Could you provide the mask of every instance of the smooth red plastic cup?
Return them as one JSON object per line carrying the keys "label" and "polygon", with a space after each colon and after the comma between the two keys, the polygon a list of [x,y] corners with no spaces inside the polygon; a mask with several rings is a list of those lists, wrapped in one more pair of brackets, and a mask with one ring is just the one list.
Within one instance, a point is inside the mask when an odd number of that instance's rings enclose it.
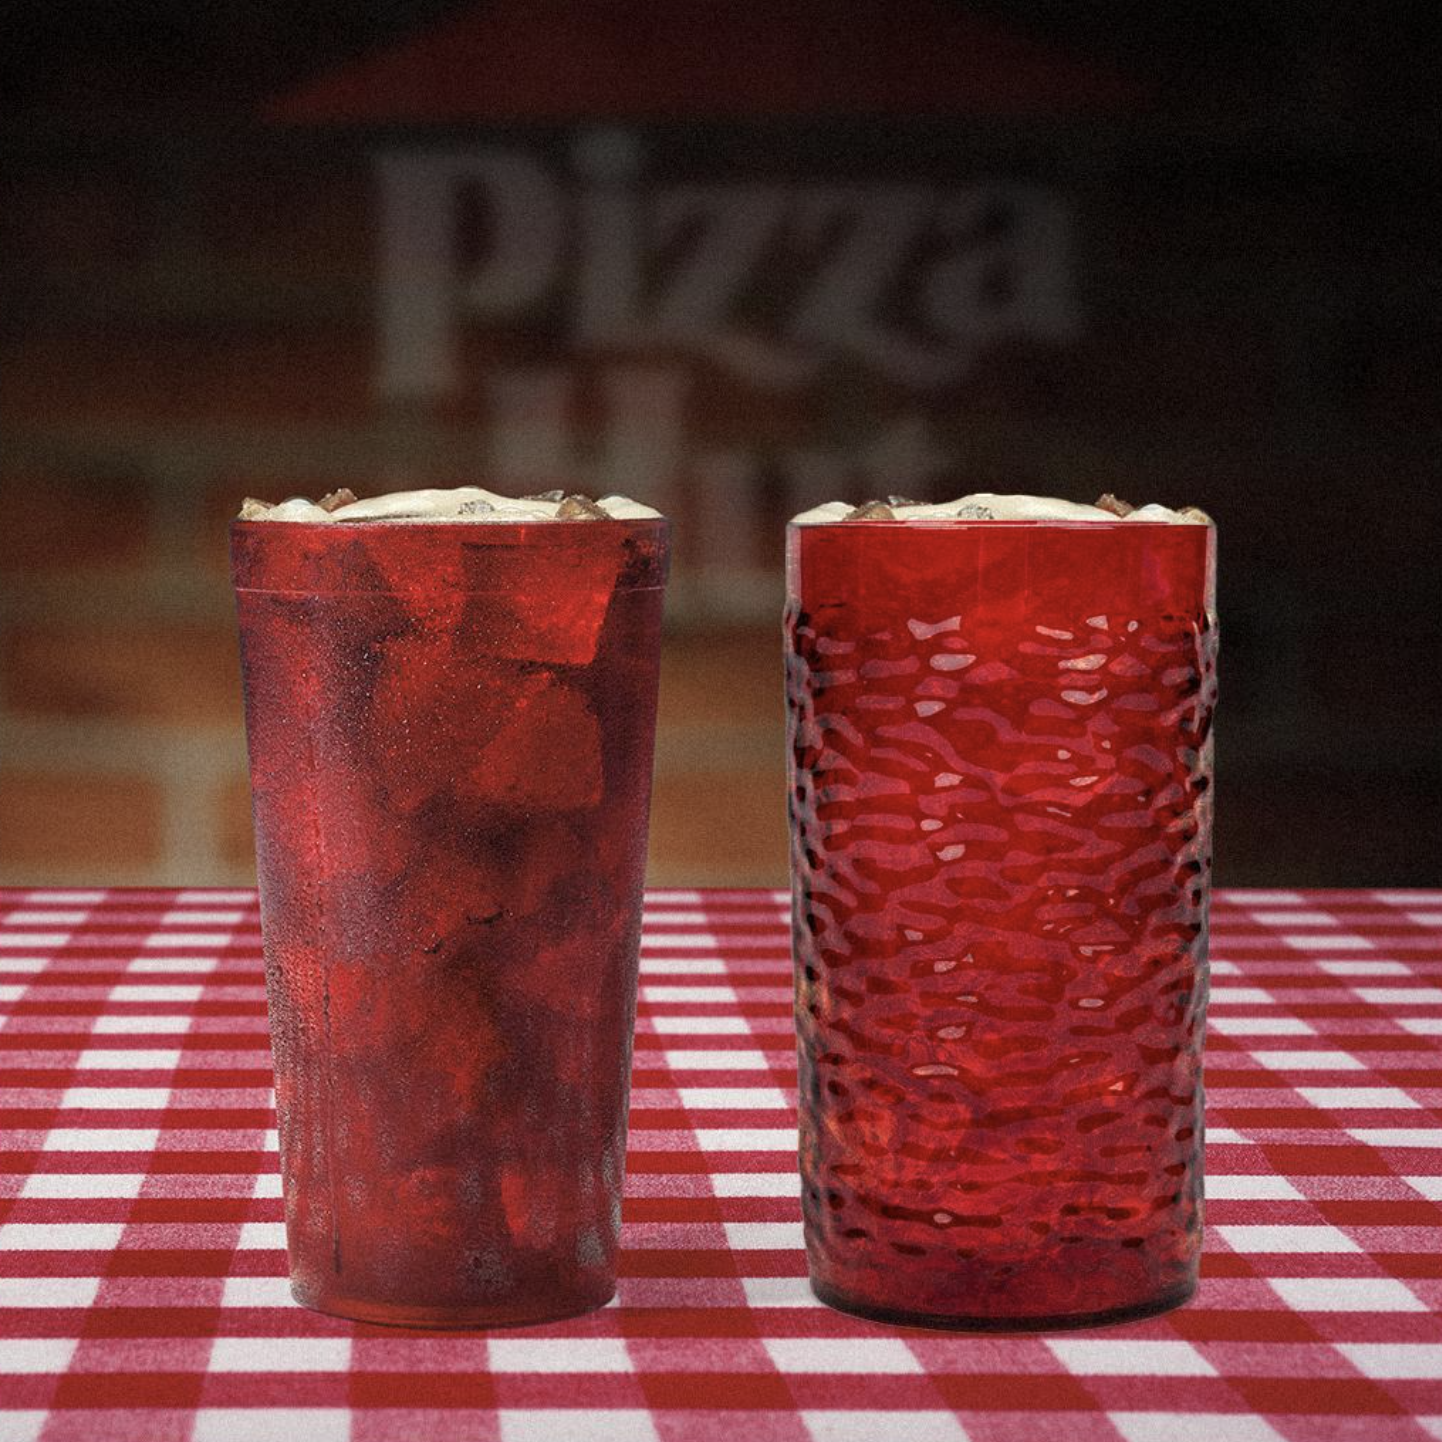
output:
{"label": "smooth red plastic cup", "polygon": [[790,527],[786,616],[796,1005],[800,1058],[800,1151],[806,1243],[813,1288],[824,1302],[870,1317],[921,1325],[990,1329],[1079,1326],[1146,1315],[1182,1303],[1195,1289],[1202,1229],[1202,1063],[1211,831],[1211,721],[1215,697],[1214,532],[1211,526],[1136,522],[855,522]]}
{"label": "smooth red plastic cup", "polygon": [[304,1305],[359,1320],[433,1326],[530,1323],[598,1308],[614,1294],[668,530],[663,521],[590,520],[536,523],[234,523],[232,534],[292,1291]]}

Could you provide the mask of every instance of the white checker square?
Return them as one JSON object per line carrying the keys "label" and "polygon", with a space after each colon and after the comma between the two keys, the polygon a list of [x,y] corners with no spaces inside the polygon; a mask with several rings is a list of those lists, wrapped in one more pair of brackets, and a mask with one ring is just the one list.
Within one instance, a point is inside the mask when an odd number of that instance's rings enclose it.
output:
{"label": "white checker square", "polygon": [[178,1065],[182,1054],[179,1049],[142,1049],[96,1048],[82,1051],[75,1060],[76,1069],[119,1070],[172,1070]]}
{"label": "white checker square", "polygon": [[924,1371],[916,1356],[901,1339],[882,1336],[869,1335],[855,1338],[763,1338],[763,1345],[778,1369],[784,1374],[893,1375],[917,1375]]}
{"label": "white checker square", "polygon": [[1294,890],[1272,889],[1239,889],[1226,891],[1221,894],[1222,899],[1231,901],[1240,906],[1279,905],[1301,905],[1304,901],[1303,895]]}
{"label": "white checker square", "polygon": [[247,1222],[242,1224],[236,1246],[238,1250],[279,1250],[285,1248],[286,1243],[284,1222]]}
{"label": "white checker square", "polygon": [[665,1064],[673,1070],[767,1071],[771,1065],[764,1053],[754,1050],[676,1050],[664,1050]]}
{"label": "white checker square", "polygon": [[1415,925],[1431,928],[1442,928],[1442,911],[1409,911],[1404,914]]}
{"label": "white checker square", "polygon": [[1250,1053],[1259,1063],[1271,1070],[1288,1071],[1312,1070],[1345,1071],[1359,1071],[1367,1069],[1361,1061],[1349,1053],[1338,1051],[1287,1051],[1255,1050]]}
{"label": "white checker square", "polygon": [[109,999],[116,1003],[167,1002],[177,1003],[194,1002],[202,995],[203,987],[198,984],[152,983],[139,984],[119,983],[110,990]]}
{"label": "white checker square", "polygon": [[71,1087],[63,1093],[60,1102],[60,1109],[72,1108],[100,1110],[162,1110],[168,1105],[171,1095],[169,1087],[148,1088],[116,1086],[112,1087],[101,1086],[97,1087]]}
{"label": "white checker square", "polygon": [[161,917],[160,924],[166,926],[181,924],[190,925],[215,925],[232,927],[244,922],[245,912],[237,909],[221,910],[189,909],[173,909]]}
{"label": "white checker square", "polygon": [[159,1139],[159,1128],[54,1128],[47,1134],[42,1149],[48,1151],[102,1152],[153,1152]]}
{"label": "white checker square", "polygon": [[0,1003],[18,1001],[23,997],[27,989],[27,984],[0,984]]}
{"label": "white checker square", "polygon": [[1216,1376],[1216,1370],[1194,1346],[1182,1340],[1144,1340],[1113,1338],[1063,1338],[1046,1340],[1046,1345],[1070,1373],[1082,1376]]}
{"label": "white checker square", "polygon": [[1304,1019],[1284,1016],[1246,1017],[1208,1014],[1208,1027],[1224,1035],[1315,1035],[1315,1028]]}
{"label": "white checker square", "polygon": [[1293,927],[1312,926],[1334,927],[1341,924],[1336,918],[1325,912],[1290,909],[1286,910],[1253,910],[1250,914],[1255,921],[1267,926],[1289,926]]}
{"label": "white checker square", "polygon": [[548,1373],[571,1374],[594,1373],[630,1373],[635,1369],[623,1338],[493,1338],[488,1341],[490,1370],[499,1373]]}
{"label": "white checker square", "polygon": [[776,1129],[744,1128],[721,1129],[697,1128],[695,1134],[699,1146],[705,1151],[776,1152],[795,1153],[798,1147],[798,1134],[794,1127]]}
{"label": "white checker square", "polygon": [[208,1366],[211,1372],[240,1373],[282,1373],[343,1372],[348,1369],[351,1358],[351,1339],[347,1337],[242,1337],[221,1336],[214,1340]]}
{"label": "white checker square", "polygon": [[190,1030],[193,1019],[190,1015],[152,1015],[118,1014],[97,1016],[92,1030],[95,1035],[142,1035],[184,1033]]}
{"label": "white checker square", "polygon": [[1276,999],[1267,990],[1257,987],[1224,985],[1211,987],[1209,1005],[1276,1005]]}
{"label": "white checker square", "polygon": [[1270,1278],[1268,1282],[1290,1307],[1301,1312],[1427,1312],[1427,1306],[1398,1279],[1383,1277],[1354,1278],[1299,1277],[1295,1278]]}
{"label": "white checker square", "polygon": [[1366,1145],[1377,1147],[1411,1148],[1434,1150],[1442,1145],[1442,1130],[1436,1127],[1424,1128],[1354,1128],[1346,1128],[1349,1135]]}
{"label": "white checker square", "polygon": [[63,1372],[69,1363],[78,1343],[76,1338],[54,1338],[32,1339],[6,1337],[3,1349],[3,1368],[6,1373],[31,1375]]}
{"label": "white checker square", "polygon": [[687,1110],[785,1110],[789,1104],[778,1087],[765,1087],[680,1087],[678,1093],[681,1103]]}
{"label": "white checker square", "polygon": [[144,1173],[58,1173],[34,1172],[27,1177],[20,1193],[22,1198],[65,1199],[117,1198],[132,1199],[138,1197],[146,1178]]}
{"label": "white checker square", "polygon": [[1340,1229],[1326,1225],[1258,1225],[1250,1224],[1228,1225],[1224,1224],[1217,1227],[1218,1234],[1237,1252],[1247,1253],[1307,1254],[1332,1254],[1357,1253],[1363,1251],[1358,1243]]}
{"label": "white checker square", "polygon": [[1396,960],[1323,959],[1317,964],[1324,973],[1335,976],[1409,976],[1414,974],[1408,966]]}
{"label": "white checker square", "polygon": [[295,1305],[288,1278],[268,1276],[230,1276],[225,1279],[221,1301],[221,1306],[238,1307],[288,1308]]}
{"label": "white checker square", "polygon": [[119,1244],[124,1228],[124,1223],[107,1222],[27,1223],[17,1222],[0,1225],[0,1251],[73,1251],[84,1250],[111,1251]]}
{"label": "white checker square", "polygon": [[807,1277],[749,1277],[741,1279],[748,1306],[755,1308],[800,1307],[815,1308],[825,1305],[814,1295]]}
{"label": "white checker square", "polygon": [[783,1222],[725,1222],[724,1227],[728,1245],[734,1250],[800,1250],[803,1246],[802,1224],[799,1220]]}
{"label": "white checker square", "polygon": [[878,1424],[883,1417],[885,1442],[968,1442],[967,1435],[959,1420],[950,1411],[819,1411],[810,1410],[801,1412],[801,1418],[814,1442],[879,1442]]}
{"label": "white checker square", "polygon": [[164,949],[174,947],[183,947],[203,950],[228,944],[231,939],[231,931],[198,931],[192,932],[170,931],[156,933],[144,938],[141,944],[146,949]]}
{"label": "white checker square", "polygon": [[0,1411],[0,1442],[38,1442],[42,1429],[50,1414],[46,1410],[28,1410]]}
{"label": "white checker square", "polygon": [[640,987],[641,999],[648,1003],[725,1003],[736,1004],[738,999],[733,988],[728,985],[683,985],[645,984]]}
{"label": "white checker square", "polygon": [[1305,951],[1368,951],[1376,949],[1369,939],[1351,934],[1327,933],[1302,934],[1287,933],[1281,936],[1282,942],[1295,949]]}
{"label": "white checker square", "polygon": [[192,1442],[283,1442],[287,1439],[302,1439],[306,1442],[348,1442],[351,1431],[351,1411],[347,1408],[254,1408],[200,1408],[195,1415]]}
{"label": "white checker square", "polygon": [[[0,1308],[85,1308],[92,1305],[99,1290],[100,1279],[96,1277],[42,1276],[38,1277],[0,1277]],[[0,1371],[4,1361],[0,1360]]]}
{"label": "white checker square", "polygon": [[1442,988],[1428,987],[1357,987],[1352,988],[1359,999],[1367,1003],[1385,1006],[1412,1005],[1442,1005]]}
{"label": "white checker square", "polygon": [[1212,1414],[1171,1412],[1143,1413],[1113,1413],[1106,1414],[1127,1442],[1284,1442],[1283,1436],[1259,1416],[1245,1413]]}
{"label": "white checker square", "polygon": [[17,910],[0,920],[0,926],[7,927],[32,926],[73,926],[82,924],[89,914],[88,910],[44,909]]}
{"label": "white checker square", "polygon": [[793,1170],[784,1172],[717,1173],[711,1177],[714,1193],[717,1197],[772,1197],[795,1198],[800,1196],[801,1182],[799,1172]]}
{"label": "white checker square", "polygon": [[1405,1182],[1429,1200],[1442,1201],[1442,1175],[1431,1175],[1429,1176],[1409,1176],[1402,1178]]}
{"label": "white checker square", "polygon": [[683,975],[725,975],[727,970],[725,962],[719,958],[689,958],[659,957],[643,955],[639,963],[639,973],[642,977],[660,975],[678,976]]}
{"label": "white checker square", "polygon": [[1442,1382],[1442,1343],[1335,1343],[1336,1349],[1367,1377],[1382,1380],[1419,1380]]}
{"label": "white checker square", "polygon": [[556,1409],[501,1409],[498,1414],[501,1442],[659,1442],[650,1411],[645,1409]]}
{"label": "white checker square", "polygon": [[45,951],[63,946],[69,939],[70,933],[61,931],[53,932],[12,932],[0,931],[0,948]]}
{"label": "white checker square", "polygon": [[1237,1144],[1256,1145],[1253,1139],[1245,1135],[1237,1129],[1217,1126],[1207,1126],[1205,1138],[1207,1145],[1218,1144]]}
{"label": "white checker square", "polygon": [[127,974],[135,975],[211,973],[218,969],[219,957],[163,956],[144,956],[133,959],[126,967]]}
{"label": "white checker square", "polygon": [[1442,1035],[1442,1017],[1416,1017],[1414,1018],[1397,1018],[1397,1024],[1412,1035],[1433,1036]]}
{"label": "white checker square", "polygon": [[1205,1177],[1204,1188],[1207,1200],[1304,1200],[1304,1196],[1288,1178],[1275,1174],[1210,1174]]}
{"label": "white checker square", "polygon": [[1304,1087],[1295,1088],[1312,1105],[1329,1110],[1352,1109],[1370,1109],[1419,1110],[1422,1105],[1399,1087]]}
{"label": "white checker square", "polygon": [[667,1015],[650,1018],[650,1026],[655,1033],[665,1035],[750,1035],[751,1029],[746,1018],[738,1015]]}
{"label": "white checker square", "polygon": [[261,1172],[256,1175],[252,1194],[255,1199],[280,1199],[283,1195],[282,1178],[278,1172]]}

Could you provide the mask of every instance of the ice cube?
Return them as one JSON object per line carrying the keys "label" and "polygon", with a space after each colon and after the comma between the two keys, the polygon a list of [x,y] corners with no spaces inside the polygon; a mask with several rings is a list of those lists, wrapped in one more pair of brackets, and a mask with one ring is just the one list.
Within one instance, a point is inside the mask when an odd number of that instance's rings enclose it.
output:
{"label": "ice cube", "polygon": [[496,807],[566,811],[592,808],[601,801],[603,783],[599,725],[586,697],[559,678],[541,673],[532,676],[533,686],[519,691],[499,730],[467,761],[465,753],[452,758],[457,766],[454,787],[459,798]]}

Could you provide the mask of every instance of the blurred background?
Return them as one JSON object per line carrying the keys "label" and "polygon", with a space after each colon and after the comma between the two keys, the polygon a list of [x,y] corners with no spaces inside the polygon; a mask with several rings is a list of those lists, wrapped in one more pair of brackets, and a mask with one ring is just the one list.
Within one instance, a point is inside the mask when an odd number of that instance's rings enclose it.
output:
{"label": "blurred background", "polygon": [[779,632],[782,521],[815,501],[900,493],[933,500],[980,488],[1202,504],[1220,524],[1223,657],[1217,793],[1217,879],[1238,886],[1436,884],[1442,775],[1438,552],[1442,256],[1427,208],[1439,165],[1432,73],[1399,8],[1274,2],[1226,8],[1053,0],[590,0],[153,1],[143,7],[9,0],[0,15],[0,884],[244,883],[253,871],[224,527],[242,497],[480,482],[501,489],[619,489],[662,506],[679,524],[658,747],[651,875],[657,884],[778,884],[786,874]]}

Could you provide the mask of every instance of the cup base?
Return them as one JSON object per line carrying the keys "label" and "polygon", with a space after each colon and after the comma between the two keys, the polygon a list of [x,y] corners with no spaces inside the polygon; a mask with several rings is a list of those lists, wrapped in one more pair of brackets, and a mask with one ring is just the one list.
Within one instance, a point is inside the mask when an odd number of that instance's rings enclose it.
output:
{"label": "cup base", "polygon": [[875,1305],[847,1295],[811,1278],[811,1288],[818,1299],[837,1310],[875,1321],[933,1330],[1008,1333],[1082,1329],[1117,1324],[1146,1318],[1177,1308],[1190,1300],[1197,1288],[1194,1280],[1138,1303],[1097,1311],[1032,1316],[958,1315],[928,1313]]}
{"label": "cup base", "polygon": [[296,1302],[311,1310],[354,1321],[409,1329],[452,1330],[514,1327],[543,1324],[586,1314],[604,1306],[616,1295],[614,1286],[590,1296],[575,1296],[499,1306],[434,1306],[380,1302],[333,1295],[311,1296],[292,1283],[291,1291]]}

